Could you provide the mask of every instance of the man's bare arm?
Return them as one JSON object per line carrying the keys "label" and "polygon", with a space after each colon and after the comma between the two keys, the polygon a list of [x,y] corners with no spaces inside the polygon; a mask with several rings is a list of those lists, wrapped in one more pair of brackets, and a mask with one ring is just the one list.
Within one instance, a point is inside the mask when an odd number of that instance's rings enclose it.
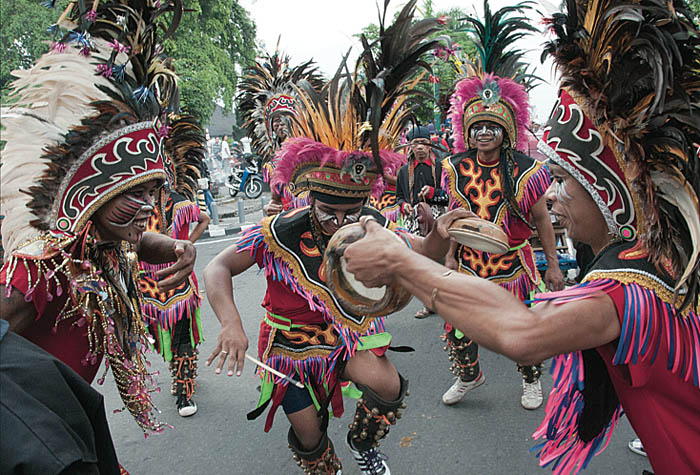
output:
{"label": "man's bare arm", "polygon": [[210,220],[210,216],[206,213],[200,211],[200,216],[199,220],[197,224],[193,229],[189,236],[190,242],[195,243],[201,236],[206,229],[209,224]]}
{"label": "man's bare arm", "polygon": [[545,279],[548,289],[557,291],[564,289],[564,278],[559,266],[559,262],[556,250],[556,240],[554,230],[546,204],[546,200],[542,196],[532,208],[531,211],[541,244],[547,260],[548,266]]}
{"label": "man's bare arm", "polygon": [[235,371],[238,376],[242,373],[248,341],[242,323],[239,312],[235,304],[232,277],[243,272],[255,263],[252,255],[247,252],[237,252],[237,248],[234,244],[218,255],[206,266],[203,275],[208,300],[221,324],[221,328],[216,346],[207,360],[206,364],[210,365],[217,356],[221,355],[215,371],[219,374],[228,356],[232,357],[228,364],[228,375],[232,376]]}
{"label": "man's bare arm", "polygon": [[408,239],[414,251],[435,261],[439,261],[443,259],[451,247],[451,242],[448,232],[449,226],[456,220],[474,215],[470,212],[459,208],[448,212],[441,216],[434,222],[432,230],[426,237],[422,237],[414,235],[408,235]]}
{"label": "man's bare arm", "polygon": [[394,279],[450,323],[485,347],[502,354],[521,364],[532,364],[561,353],[596,347],[612,341],[619,336],[620,326],[614,303],[606,294],[564,304],[543,303],[532,309],[498,285],[485,280],[450,271],[445,267],[395,243],[377,223],[365,222],[368,236],[346,248],[347,269],[366,285],[386,284],[388,279]]}

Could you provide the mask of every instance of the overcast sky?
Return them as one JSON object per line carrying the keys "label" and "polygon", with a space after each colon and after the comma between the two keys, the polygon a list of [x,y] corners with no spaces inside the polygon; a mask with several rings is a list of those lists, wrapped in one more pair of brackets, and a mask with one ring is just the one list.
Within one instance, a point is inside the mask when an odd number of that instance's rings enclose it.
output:
{"label": "overcast sky", "polygon": [[[311,58],[317,62],[323,73],[329,76],[334,73],[343,54],[352,46],[355,56],[360,48],[359,42],[352,36],[371,22],[377,23],[378,14],[375,0],[241,0],[241,4],[249,11],[257,26],[257,39],[263,42],[267,51],[272,52],[280,36],[280,48],[290,56],[294,65]],[[541,65],[539,59],[542,44],[546,38],[542,35],[534,35],[519,47],[532,51],[527,55],[531,62],[537,65],[537,74],[550,84],[539,85],[531,93],[531,102],[534,118],[541,122],[546,120],[556,96],[556,89],[551,64]],[[433,7],[436,12],[458,7],[481,16],[483,1],[433,0]],[[393,14],[406,3],[401,0],[392,0],[388,17],[393,19]],[[491,0],[491,9],[495,10],[510,2],[503,0]],[[551,11],[551,4],[544,0],[539,3]],[[539,25],[540,17],[533,14],[533,23]],[[418,8],[422,5],[424,1],[418,0]]]}

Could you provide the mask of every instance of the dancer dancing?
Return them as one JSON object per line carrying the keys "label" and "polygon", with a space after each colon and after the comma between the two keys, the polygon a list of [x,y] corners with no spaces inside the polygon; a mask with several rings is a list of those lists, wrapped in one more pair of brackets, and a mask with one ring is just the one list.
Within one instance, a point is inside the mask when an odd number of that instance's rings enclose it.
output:
{"label": "dancer dancing", "polygon": [[553,201],[552,210],[572,238],[590,245],[596,256],[581,284],[560,292],[534,296],[540,303],[532,309],[490,281],[450,271],[398,245],[376,223],[366,222],[367,237],[346,249],[347,269],[368,286],[397,281],[479,343],[526,365],[554,356],[555,383],[548,400],[545,419],[535,433],[540,463],[559,473],[578,473],[604,448],[623,410],[641,440],[656,474],[697,473],[700,468],[700,389],[700,339],[698,251],[700,230],[698,147],[700,140],[697,61],[700,36],[692,12],[683,1],[667,3],[611,1],[580,3],[569,1],[567,14],[558,14],[547,21],[556,37],[547,47],[562,74],[562,88],[539,148],[549,157],[553,182],[546,196]]}
{"label": "dancer dancing", "polygon": [[[529,299],[537,289],[562,290],[563,276],[559,268],[553,228],[543,195],[550,184],[549,174],[543,164],[521,152],[527,147],[527,127],[529,123],[529,104],[524,82],[528,76],[520,74],[522,51],[509,47],[516,38],[535,30],[522,15],[529,8],[522,4],[506,7],[491,14],[488,3],[484,2],[486,28],[479,19],[471,17],[469,21],[476,26],[474,36],[478,56],[475,74],[458,82],[451,98],[450,115],[456,154],[443,161],[444,187],[450,196],[450,208],[463,208],[502,227],[508,237],[510,250],[497,256],[455,244],[446,260],[446,265],[463,273],[487,279],[500,285],[521,300]],[[443,337],[456,380],[442,397],[443,404],[452,405],[462,400],[468,392],[483,384],[485,380],[480,363],[477,343],[448,323]],[[541,406],[543,399],[540,378],[542,364],[538,362],[533,365],[517,365],[522,377],[521,405],[526,409],[535,409]],[[543,282],[535,263],[535,256],[528,239],[536,228],[549,264]]]}
{"label": "dancer dancing", "polygon": [[[352,380],[362,392],[346,441],[363,474],[391,474],[387,463],[377,446],[401,416],[408,385],[385,354],[391,338],[385,331],[383,318],[372,319],[348,314],[338,303],[325,282],[321,268],[324,251],[331,236],[345,224],[356,222],[363,216],[371,216],[393,233],[399,232],[418,249],[423,249],[423,242],[404,233],[374,209],[363,206],[370,194],[382,192],[382,168],[393,169],[400,158],[393,151],[410,110],[406,106],[405,80],[420,67],[416,59],[437,44],[424,39],[441,28],[437,20],[423,20],[411,25],[415,4],[413,0],[406,5],[390,28],[380,25],[382,59],[392,58],[392,63],[379,63],[369,46],[360,57],[366,81],[356,74],[351,78],[334,77],[321,96],[302,84],[295,91],[304,107],[296,110],[292,136],[281,147],[271,185],[287,184],[294,193],[310,192],[310,205],[267,218],[209,264],[204,273],[207,296],[222,325],[217,344],[206,364],[216,363],[218,373],[227,365],[229,375],[241,374],[248,342],[234,298],[231,278],[256,264],[265,271],[268,286],[263,305],[265,311],[258,343],[258,357],[285,377],[280,377],[266,370],[261,372],[262,382],[260,404],[248,417],[255,418],[271,405],[264,430],[270,430],[276,408],[282,406],[291,424],[287,438],[295,459],[306,474],[339,474],[342,465],[326,432],[329,406],[336,417],[343,413],[340,381]],[[376,76],[395,86],[388,91],[376,86]],[[304,383],[304,390],[288,383],[291,377]],[[433,233],[425,241],[437,239]],[[343,121],[331,120],[342,115]],[[440,242],[430,248],[440,249]]]}
{"label": "dancer dancing", "polygon": [[124,405],[146,433],[161,430],[163,425],[155,419],[151,400],[152,380],[144,354],[148,343],[138,284],[139,258],[152,264],[175,262],[155,275],[162,292],[176,287],[192,273],[196,251],[190,242],[145,232],[159,188],[168,178],[170,159],[163,151],[171,139],[166,110],[176,109],[177,86],[170,59],[164,56],[159,46],[166,37],[154,33],[174,30],[178,23],[162,24],[164,11],[182,12],[180,2],[167,2],[157,8],[149,3],[126,1],[90,7],[97,4],[71,3],[54,27],[58,33],[65,23],[72,26],[31,69],[15,72],[19,78],[13,85],[14,102],[2,119],[6,144],[2,156],[1,207],[11,211],[2,222],[2,238],[7,257],[0,273],[2,318],[8,320],[12,329],[67,364],[87,381],[92,382],[104,357],[105,372],[111,368]]}

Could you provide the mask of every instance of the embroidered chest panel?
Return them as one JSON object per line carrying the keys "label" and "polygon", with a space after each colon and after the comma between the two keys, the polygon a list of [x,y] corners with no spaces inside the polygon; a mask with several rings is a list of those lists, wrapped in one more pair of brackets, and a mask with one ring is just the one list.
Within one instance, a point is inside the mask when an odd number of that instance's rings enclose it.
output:
{"label": "embroidered chest panel", "polygon": [[[466,152],[452,157],[444,162],[447,176],[447,189],[453,199],[457,201],[460,205],[476,214],[481,218],[502,225],[507,214],[507,208],[502,192],[503,182],[498,164],[491,166],[482,164],[473,156],[473,152]],[[520,204],[524,196],[529,178],[540,169],[541,164],[535,160],[522,154],[515,154],[514,181],[514,190],[516,201]],[[530,210],[522,210],[526,212]]]}
{"label": "embroidered chest panel", "polygon": [[[373,320],[366,317],[354,315],[344,311],[333,294],[326,285],[323,266],[323,256],[316,243],[311,229],[310,218],[310,207],[305,207],[291,210],[277,215],[274,218],[262,221],[262,231],[269,250],[273,255],[286,263],[291,270],[298,285],[315,296],[322,305],[337,319],[357,331],[365,331]],[[364,207],[361,215],[371,215],[386,228],[393,229],[394,225],[376,210]]]}

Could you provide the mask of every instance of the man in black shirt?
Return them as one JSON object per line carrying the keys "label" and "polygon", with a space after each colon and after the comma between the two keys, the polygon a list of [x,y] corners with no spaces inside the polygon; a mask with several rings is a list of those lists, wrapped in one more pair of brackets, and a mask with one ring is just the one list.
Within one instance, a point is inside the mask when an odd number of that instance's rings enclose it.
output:
{"label": "man in black shirt", "polygon": [[425,202],[430,205],[441,207],[446,205],[448,201],[447,195],[440,187],[440,182],[442,171],[442,166],[440,162],[440,157],[431,149],[430,133],[426,127],[416,126],[408,134],[410,149],[408,157],[408,164],[403,166],[399,171],[397,178],[397,201],[404,215],[412,215],[414,206],[418,203]]}
{"label": "man in black shirt", "polygon": [[[424,222],[420,234],[427,234],[430,230],[432,219],[437,218],[443,211],[448,202],[448,195],[440,186],[442,171],[441,156],[438,156],[431,146],[430,132],[426,127],[416,126],[406,134],[410,144],[408,159],[408,164],[401,167],[397,176],[397,202],[402,213],[406,218],[406,224],[411,232],[418,233],[420,225],[419,221]],[[433,313],[426,306],[415,314],[415,318],[424,318]],[[428,206],[419,204],[426,203]]]}

